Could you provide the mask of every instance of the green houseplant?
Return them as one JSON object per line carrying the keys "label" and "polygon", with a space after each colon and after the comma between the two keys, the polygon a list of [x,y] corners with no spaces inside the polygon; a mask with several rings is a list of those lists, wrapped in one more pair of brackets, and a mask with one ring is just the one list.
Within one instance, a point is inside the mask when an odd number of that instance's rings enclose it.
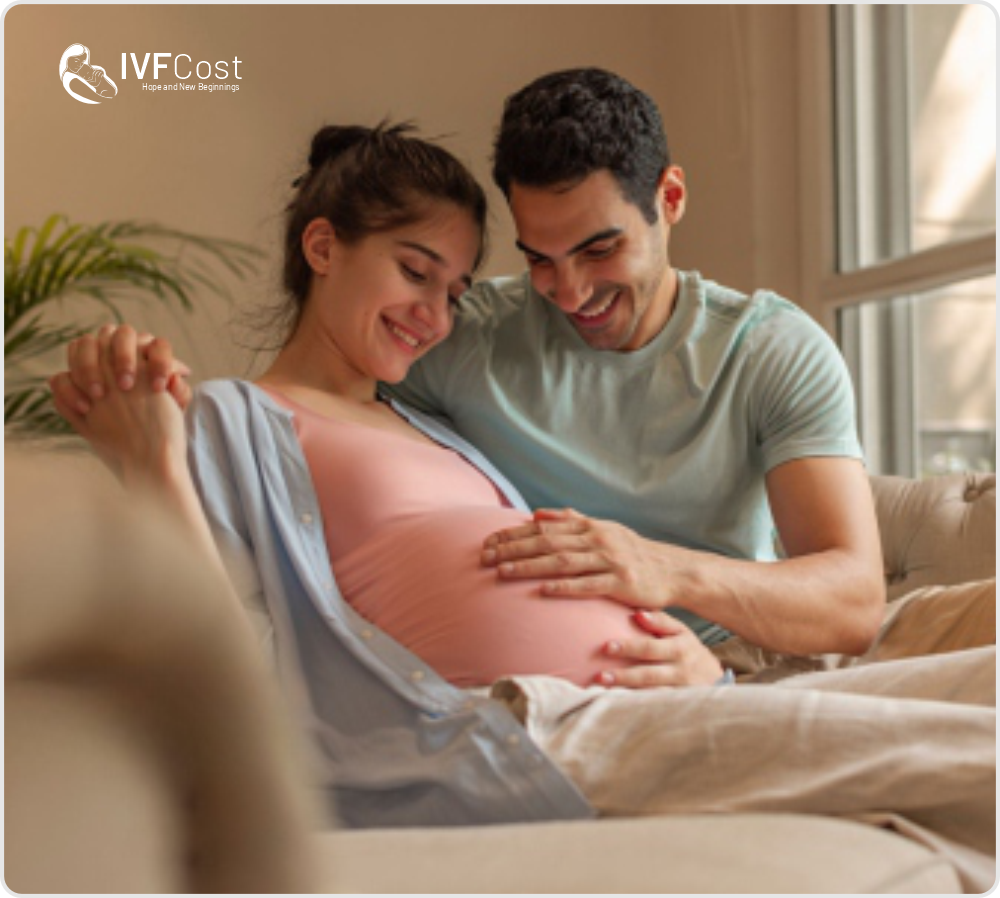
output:
{"label": "green houseplant", "polygon": [[[148,298],[188,312],[194,309],[194,296],[200,291],[227,297],[226,282],[229,278],[243,279],[255,272],[259,251],[243,243],[182,232],[155,224],[126,221],[89,225],[72,223],[64,216],[52,215],[39,228],[23,227],[11,239],[5,238],[4,321],[5,378],[4,391],[5,435],[34,436],[69,434],[70,429],[53,408],[44,375],[38,370],[47,355],[53,359],[49,373],[60,367],[53,354],[74,338],[93,329],[99,321],[89,317],[100,310],[104,319],[122,320],[120,302],[125,299]],[[58,323],[69,318],[78,323]]]}

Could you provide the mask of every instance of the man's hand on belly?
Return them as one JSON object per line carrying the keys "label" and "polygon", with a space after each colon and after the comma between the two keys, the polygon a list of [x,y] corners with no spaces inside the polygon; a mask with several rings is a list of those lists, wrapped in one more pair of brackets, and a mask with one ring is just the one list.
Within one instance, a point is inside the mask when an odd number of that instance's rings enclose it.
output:
{"label": "man's hand on belly", "polygon": [[573,510],[546,510],[535,511],[532,522],[493,533],[484,541],[482,560],[486,567],[495,567],[500,578],[506,580],[541,580],[540,589],[543,595],[558,598],[607,597],[634,608],[657,610],[680,602],[683,589],[686,550],[654,543],[619,523],[587,517]]}
{"label": "man's hand on belly", "polygon": [[720,663],[689,628],[659,609],[682,601],[689,551],[652,543],[618,523],[590,518],[571,510],[538,510],[530,523],[496,532],[484,541],[482,559],[484,566],[495,568],[502,580],[543,580],[539,587],[543,596],[558,598],[581,598],[606,597],[640,610],[634,617],[635,623],[649,635],[607,643],[603,651],[611,657],[634,662],[634,666],[606,672],[596,680],[603,685],[637,688],[715,683],[724,673]]}

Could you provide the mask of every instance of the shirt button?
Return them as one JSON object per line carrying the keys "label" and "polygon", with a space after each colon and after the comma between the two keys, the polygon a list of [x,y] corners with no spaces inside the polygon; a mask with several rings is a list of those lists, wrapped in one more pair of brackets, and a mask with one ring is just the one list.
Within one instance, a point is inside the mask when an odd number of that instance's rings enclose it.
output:
{"label": "shirt button", "polygon": [[308,525],[313,522],[313,516],[308,513],[303,513],[300,517],[300,521],[304,524]]}
{"label": "shirt button", "polygon": [[374,635],[374,631],[366,628],[361,631],[360,634],[362,638],[367,641],[372,639]]}
{"label": "shirt button", "polygon": [[515,733],[511,733],[506,738],[506,743],[511,747],[517,747],[520,743],[521,740],[519,735]]}
{"label": "shirt button", "polygon": [[413,682],[419,682],[423,681],[425,677],[425,673],[420,670],[414,670],[410,675],[410,680]]}

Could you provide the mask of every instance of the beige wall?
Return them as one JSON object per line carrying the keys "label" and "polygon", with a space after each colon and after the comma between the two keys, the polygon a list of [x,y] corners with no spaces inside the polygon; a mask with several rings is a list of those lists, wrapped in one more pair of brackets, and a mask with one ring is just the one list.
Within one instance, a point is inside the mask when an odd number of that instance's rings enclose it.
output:
{"label": "beige wall", "polygon": [[[276,248],[281,208],[314,129],[327,122],[375,123],[384,116],[416,119],[426,134],[449,135],[445,142],[487,180],[490,142],[505,96],[546,70],[592,64],[616,70],[650,93],[662,108],[675,160],[688,171],[690,213],[675,234],[672,261],[742,289],[768,285],[794,296],[799,286],[795,174],[795,6],[597,6],[17,6],[5,18],[5,234],[58,210],[82,221],[136,217]],[[195,60],[241,59],[239,93],[144,93],[132,70],[121,80],[121,52],[187,54]],[[133,314],[138,321],[173,337],[202,377],[245,372],[246,358],[223,349],[232,342],[224,309],[211,309],[182,323],[142,309]],[[57,78],[59,55],[70,43],[83,42],[119,87],[117,98],[99,106],[84,106],[65,95]],[[520,269],[506,207],[494,192],[494,251],[487,273]],[[276,295],[272,271],[242,294],[251,302]],[[162,84],[176,81],[170,68],[160,73]]]}

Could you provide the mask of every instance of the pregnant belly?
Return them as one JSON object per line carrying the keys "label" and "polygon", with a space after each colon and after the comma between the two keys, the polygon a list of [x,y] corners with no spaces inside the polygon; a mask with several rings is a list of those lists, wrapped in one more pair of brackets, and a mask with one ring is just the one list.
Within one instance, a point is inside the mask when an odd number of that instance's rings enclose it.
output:
{"label": "pregnant belly", "polygon": [[494,570],[480,566],[482,540],[495,530],[525,522],[526,515],[512,508],[456,508],[398,520],[333,565],[335,574],[346,600],[362,615],[420,657],[446,679],[462,687],[486,685],[503,676],[518,674],[549,674],[587,685],[599,671],[622,665],[600,651],[608,640],[634,637],[639,634],[626,607],[609,599],[553,599],[540,596],[537,582],[500,582]]}

